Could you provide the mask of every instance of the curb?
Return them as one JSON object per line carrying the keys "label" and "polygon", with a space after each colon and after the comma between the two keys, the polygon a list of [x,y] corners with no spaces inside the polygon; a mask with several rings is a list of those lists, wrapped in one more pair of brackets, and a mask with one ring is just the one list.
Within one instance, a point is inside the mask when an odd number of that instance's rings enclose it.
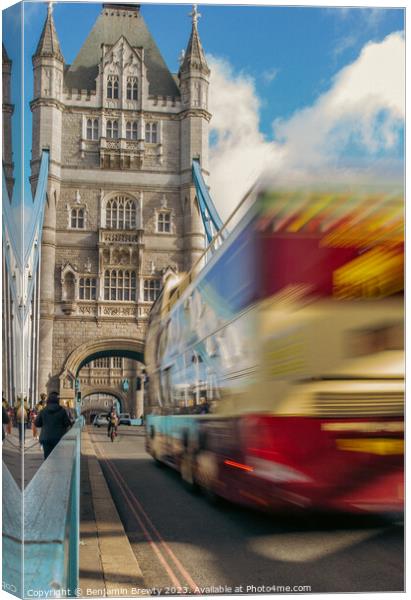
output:
{"label": "curb", "polygon": [[104,584],[107,596],[136,596],[136,589],[144,588],[144,582],[141,570],[124,529],[101,468],[88,432],[83,429],[82,436],[82,459],[88,461],[89,478],[96,525],[101,566],[103,572]]}

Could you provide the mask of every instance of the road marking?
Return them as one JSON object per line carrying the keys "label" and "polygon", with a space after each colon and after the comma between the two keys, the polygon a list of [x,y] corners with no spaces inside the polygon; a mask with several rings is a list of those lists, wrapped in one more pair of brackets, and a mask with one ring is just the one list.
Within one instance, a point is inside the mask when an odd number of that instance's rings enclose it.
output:
{"label": "road marking", "polygon": [[98,440],[93,440],[99,453],[117,482],[122,494],[140,525],[145,536],[175,586],[181,589],[185,588],[181,584],[176,575],[172,570],[172,566],[169,565],[141,519],[145,519],[147,525],[152,531],[157,538],[161,546],[169,555],[180,573],[187,582],[194,593],[198,593],[199,587],[192,578],[170,547],[164,540],[152,521],[132,491],[115,465],[111,464],[110,459],[106,457],[105,452],[100,448]]}

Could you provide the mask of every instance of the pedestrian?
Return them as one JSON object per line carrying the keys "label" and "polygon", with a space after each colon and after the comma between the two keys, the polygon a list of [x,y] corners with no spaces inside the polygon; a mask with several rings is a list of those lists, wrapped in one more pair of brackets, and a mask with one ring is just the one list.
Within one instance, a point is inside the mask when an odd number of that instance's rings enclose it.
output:
{"label": "pedestrian", "polygon": [[25,433],[25,429],[27,425],[28,417],[28,412],[24,403],[18,398],[18,404],[16,413],[18,430],[19,434],[19,442],[20,446],[24,446]]}
{"label": "pedestrian", "polygon": [[33,438],[38,439],[37,430],[36,426],[35,425],[35,420],[37,416],[37,410],[35,407],[31,409],[30,414],[30,421],[31,425],[32,433]]}
{"label": "pedestrian", "polygon": [[12,406],[11,405],[8,412],[11,423],[13,427],[16,427],[17,425],[16,411],[14,407]]}
{"label": "pedestrian", "polygon": [[56,392],[51,392],[48,397],[47,404],[45,408],[36,416],[35,423],[35,427],[41,427],[40,442],[43,448],[44,457],[45,461],[49,455],[67,431],[71,426],[70,420],[64,407],[60,406],[59,401],[59,394]]}
{"label": "pedestrian", "polygon": [[4,426],[6,425],[7,427],[10,423],[10,420],[4,405],[2,407],[2,441],[5,439],[6,435]]}
{"label": "pedestrian", "polygon": [[64,402],[64,407],[72,425],[74,423],[75,419],[73,415],[72,409],[70,408],[68,400]]}

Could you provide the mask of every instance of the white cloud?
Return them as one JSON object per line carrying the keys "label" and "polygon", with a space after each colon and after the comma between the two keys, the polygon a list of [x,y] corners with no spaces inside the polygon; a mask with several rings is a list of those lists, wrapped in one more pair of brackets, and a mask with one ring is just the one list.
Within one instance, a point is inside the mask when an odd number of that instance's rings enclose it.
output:
{"label": "white cloud", "polygon": [[288,120],[274,122],[275,137],[284,147],[284,162],[302,167],[316,166],[320,164],[335,164],[341,154],[353,140],[371,155],[381,150],[388,150],[394,146],[398,138],[398,133],[403,124],[405,109],[405,58],[404,39],[401,33],[395,33],[388,36],[380,43],[367,43],[357,60],[340,71],[335,78],[331,89],[325,93],[311,106],[298,111]]}
{"label": "white cloud", "polygon": [[226,61],[212,57],[207,58],[211,69],[210,96],[210,111],[213,116],[211,123],[211,131],[216,140],[210,151],[210,175],[211,192],[222,218],[226,219],[265,167],[276,162],[275,144],[266,141],[259,130],[259,112],[260,104],[252,78],[243,74],[235,75]]}
{"label": "white cloud", "polygon": [[[211,57],[209,61],[212,72],[210,92],[211,131],[216,140],[210,149],[211,193],[223,218],[227,217],[264,169],[279,175],[295,172],[336,172],[350,154],[350,148],[355,146],[369,175],[373,163],[377,170],[381,168],[381,153],[392,157],[392,150],[396,148],[405,113],[405,45],[402,33],[396,32],[388,36],[380,43],[368,43],[362,50],[357,60],[342,69],[335,77],[329,90],[320,96],[315,103],[298,111],[287,120],[274,120],[274,139],[266,140],[259,130],[260,101],[252,78],[243,74],[234,74],[228,62]],[[351,161],[351,170],[358,177],[360,158]]]}

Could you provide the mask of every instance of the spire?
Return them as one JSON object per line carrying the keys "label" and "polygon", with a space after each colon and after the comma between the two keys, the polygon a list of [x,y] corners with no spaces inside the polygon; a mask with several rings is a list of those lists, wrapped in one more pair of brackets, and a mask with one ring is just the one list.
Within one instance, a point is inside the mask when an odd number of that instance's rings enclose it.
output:
{"label": "spire", "polygon": [[204,51],[201,44],[198,32],[198,20],[201,16],[197,9],[196,3],[193,7],[192,12],[188,14],[192,19],[192,29],[191,34],[185,54],[180,68],[180,72],[187,70],[191,67],[194,66],[201,70],[203,69],[206,73],[209,73],[209,69],[205,57]]}
{"label": "spire", "polygon": [[43,29],[34,57],[46,56],[49,57],[54,57],[63,62],[65,61],[61,52],[59,43],[52,14],[53,10],[52,6],[54,2],[48,2],[48,7],[46,20]]}

